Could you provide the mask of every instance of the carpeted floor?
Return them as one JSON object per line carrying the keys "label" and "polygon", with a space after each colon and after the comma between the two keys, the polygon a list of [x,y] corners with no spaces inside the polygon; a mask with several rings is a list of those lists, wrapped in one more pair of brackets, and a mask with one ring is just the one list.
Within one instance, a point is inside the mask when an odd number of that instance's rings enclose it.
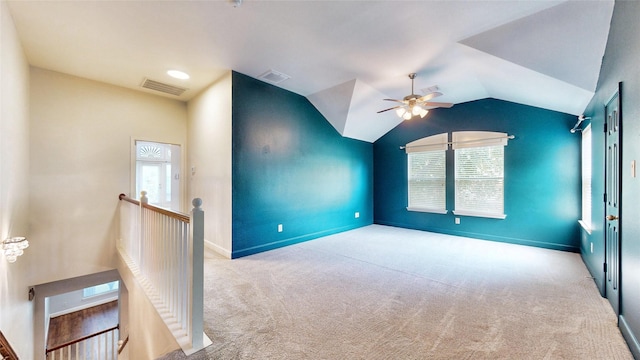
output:
{"label": "carpeted floor", "polygon": [[[213,257],[205,259],[205,332],[213,342],[211,346],[193,355],[188,359],[633,359],[617,327],[616,318],[607,301],[601,297],[578,254],[443,235],[377,225],[362,228],[235,260]],[[163,356],[165,360],[186,358],[180,350]]]}

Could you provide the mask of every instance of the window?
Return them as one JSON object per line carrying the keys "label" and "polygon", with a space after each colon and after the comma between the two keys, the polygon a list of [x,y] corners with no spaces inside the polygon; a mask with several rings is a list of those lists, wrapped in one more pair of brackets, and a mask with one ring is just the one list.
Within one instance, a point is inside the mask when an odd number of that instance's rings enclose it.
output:
{"label": "window", "polygon": [[451,145],[455,155],[455,179],[453,183],[455,190],[455,207],[454,214],[502,219],[506,218],[504,211],[504,148],[511,137],[505,133],[477,131],[452,132],[452,141],[448,142],[448,133],[426,137],[407,144],[405,148],[408,155],[408,210],[446,214],[446,176],[447,148]]}
{"label": "window", "polygon": [[586,230],[591,231],[591,223],[592,213],[591,215],[592,201],[591,185],[592,173],[591,163],[592,157],[592,146],[591,127],[590,123],[582,132],[581,165],[582,163],[582,219],[581,221]]}
{"label": "window", "polygon": [[85,298],[104,294],[117,291],[119,287],[119,281],[114,281],[112,282],[103,284],[83,289],[83,297]]}
{"label": "window", "polygon": [[406,149],[408,156],[408,205],[407,209],[411,211],[417,211],[441,213],[447,213],[446,206],[446,160],[447,134],[445,133],[424,138],[407,144]]}
{"label": "window", "polygon": [[503,219],[507,216],[504,213],[504,148],[508,138],[506,134],[490,132],[454,132],[452,138],[452,144],[455,154],[455,207],[454,214],[461,215],[486,217]]}
{"label": "window", "polygon": [[135,140],[135,146],[136,156],[135,161],[136,165],[135,172],[135,198],[139,198],[141,190],[147,191],[147,197],[150,204],[175,210],[180,210],[180,151],[180,146],[177,145]]}
{"label": "window", "polygon": [[425,152],[417,152],[408,154],[409,168],[409,185],[408,208],[412,210],[423,211],[446,212],[446,193],[445,189],[446,175],[446,155],[445,151],[429,151]]}

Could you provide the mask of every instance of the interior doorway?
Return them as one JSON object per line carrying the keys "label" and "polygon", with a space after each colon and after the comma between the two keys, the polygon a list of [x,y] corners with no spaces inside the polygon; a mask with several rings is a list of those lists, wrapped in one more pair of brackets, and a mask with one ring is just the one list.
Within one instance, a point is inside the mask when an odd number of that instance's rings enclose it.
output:
{"label": "interior doorway", "polygon": [[161,207],[177,211],[181,209],[180,189],[181,149],[180,145],[136,140],[135,143],[135,191],[134,198],[139,198],[141,191],[146,191],[149,203]]}
{"label": "interior doorway", "polygon": [[605,294],[616,314],[620,315],[620,271],[621,267],[620,258],[621,240],[620,219],[621,185],[621,144],[622,118],[620,110],[620,85],[618,90],[607,103],[605,109],[605,144],[606,148],[605,163],[605,263],[606,281]]}

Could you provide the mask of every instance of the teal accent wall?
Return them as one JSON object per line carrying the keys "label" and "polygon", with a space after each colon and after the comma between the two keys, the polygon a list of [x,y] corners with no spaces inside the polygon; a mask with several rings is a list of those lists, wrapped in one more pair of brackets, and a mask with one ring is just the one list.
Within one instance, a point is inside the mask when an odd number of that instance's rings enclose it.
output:
{"label": "teal accent wall", "polygon": [[[580,240],[578,221],[581,213],[580,133],[573,134],[569,131],[577,121],[575,116],[494,99],[486,99],[457,105],[450,109],[434,109],[425,118],[405,121],[374,143],[374,223],[511,243],[578,252]],[[454,203],[454,189],[453,150],[447,151],[447,203],[448,215],[407,211],[407,155],[399,147],[422,137],[447,132],[472,130],[504,132],[516,136],[505,149],[505,206],[506,220],[453,215]],[[462,223],[455,225],[454,217],[460,217]]]}
{"label": "teal accent wall", "polygon": [[[604,225],[604,206],[603,202],[604,186],[604,136],[603,129],[605,104],[622,82],[621,100],[622,132],[622,183],[620,221],[621,264],[620,275],[620,312],[619,325],[622,333],[635,357],[640,359],[640,346],[638,340],[640,333],[640,257],[640,193],[640,171],[635,178],[631,173],[631,161],[640,162],[640,65],[640,1],[615,1],[609,36],[595,95],[585,111],[585,115],[592,117],[593,141],[593,219],[594,228],[591,234],[584,234],[581,249],[583,259],[604,295],[605,274],[603,270],[603,264],[605,260]],[[594,252],[590,253],[590,242],[594,243]]]}
{"label": "teal accent wall", "polygon": [[[373,144],[342,137],[306,98],[233,71],[232,83],[232,258],[240,257],[371,224],[373,220]],[[277,232],[278,224],[282,224],[283,232]],[[355,212],[360,212],[360,218],[355,218]]]}

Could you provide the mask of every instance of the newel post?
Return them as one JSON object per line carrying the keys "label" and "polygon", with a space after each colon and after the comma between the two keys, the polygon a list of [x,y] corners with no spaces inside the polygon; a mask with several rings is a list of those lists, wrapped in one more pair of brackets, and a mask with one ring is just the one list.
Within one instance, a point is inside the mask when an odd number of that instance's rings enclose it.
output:
{"label": "newel post", "polygon": [[201,349],[204,347],[203,338],[203,295],[204,259],[204,213],[201,207],[203,201],[199,198],[194,198],[192,202],[193,208],[190,214],[190,238],[192,246],[192,250],[191,254],[193,267],[192,270],[192,298],[191,317],[192,327],[191,331],[192,339],[192,349]]}
{"label": "newel post", "polygon": [[141,191],[140,200],[141,204],[142,203],[148,204],[148,197],[145,195],[147,195],[147,191]]}

